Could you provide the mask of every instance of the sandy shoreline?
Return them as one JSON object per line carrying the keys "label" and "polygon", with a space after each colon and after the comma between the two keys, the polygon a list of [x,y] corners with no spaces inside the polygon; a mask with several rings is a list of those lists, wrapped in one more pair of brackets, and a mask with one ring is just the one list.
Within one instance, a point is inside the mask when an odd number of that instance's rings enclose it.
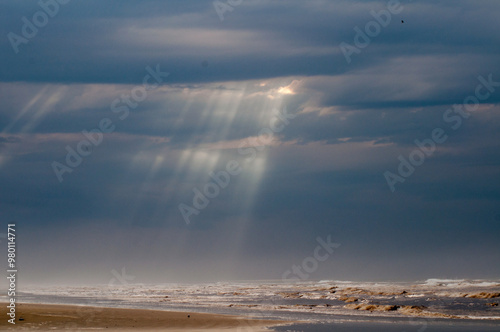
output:
{"label": "sandy shoreline", "polygon": [[221,331],[268,331],[266,327],[283,324],[283,321],[259,320],[249,319],[245,317],[187,312],[174,312],[154,310],[105,308],[67,305],[37,304],[16,304],[16,325],[8,323],[7,303],[1,303],[3,317],[0,323],[0,330],[11,329],[31,329],[44,331],[53,330],[89,330],[124,331],[136,330],[147,331]]}

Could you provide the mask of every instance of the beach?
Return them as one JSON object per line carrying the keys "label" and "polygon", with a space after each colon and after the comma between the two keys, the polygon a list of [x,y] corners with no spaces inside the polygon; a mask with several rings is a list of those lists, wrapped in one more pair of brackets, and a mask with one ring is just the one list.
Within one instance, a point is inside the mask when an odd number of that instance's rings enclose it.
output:
{"label": "beach", "polygon": [[[415,332],[421,331],[432,332],[485,332],[498,331],[498,324],[484,322],[439,320],[413,320],[370,318],[353,317],[348,320],[341,319],[333,321],[312,323],[287,321],[250,319],[242,316],[213,314],[190,312],[178,312],[143,309],[130,309],[67,305],[39,304],[29,304],[23,303],[17,305],[15,326],[9,323],[6,318],[0,322],[0,330],[71,331],[103,330],[108,331],[191,331],[262,332],[269,331],[286,332],[290,331],[313,332],[325,332],[334,330],[340,332],[398,332],[402,331]],[[8,303],[0,303],[3,309]]]}
{"label": "beach", "polygon": [[[430,279],[419,282],[365,282],[330,280],[285,283],[277,281],[243,281],[189,284],[150,284],[66,286],[26,286],[16,296],[16,327],[7,322],[8,314],[0,324],[0,331],[6,328],[48,330],[112,330],[221,331],[301,331],[305,332],[338,331],[376,332],[381,331],[433,332],[452,331],[498,331],[500,324],[500,280]],[[6,297],[0,295],[4,314],[7,309]]]}
{"label": "beach", "polygon": [[[238,316],[184,312],[177,312],[153,310],[108,308],[68,305],[36,304],[23,304],[16,305],[16,325],[8,323],[6,318],[0,322],[0,330],[10,329],[15,330],[21,329],[46,331],[53,330],[93,330],[120,331],[134,330],[149,331],[240,331],[256,332],[267,331],[265,327],[280,324],[280,321],[260,320],[254,320]],[[4,318],[5,316],[7,303],[1,303]]]}

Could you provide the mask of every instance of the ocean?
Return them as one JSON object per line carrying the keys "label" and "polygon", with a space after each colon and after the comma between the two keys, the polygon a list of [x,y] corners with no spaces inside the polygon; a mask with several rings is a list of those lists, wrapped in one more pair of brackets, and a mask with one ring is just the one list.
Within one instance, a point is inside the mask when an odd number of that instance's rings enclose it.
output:
{"label": "ocean", "polygon": [[132,284],[128,283],[85,286],[26,286],[17,298],[17,302],[56,304],[69,304],[101,307],[153,309],[158,310],[197,312],[238,315],[254,319],[275,319],[300,322],[292,325],[275,327],[276,331],[392,331],[404,332],[471,331],[500,331],[500,280],[451,280],[429,279],[422,282],[409,283],[393,282],[361,282],[330,280],[285,283],[281,281],[250,281],[189,284],[174,283],[156,284]]}

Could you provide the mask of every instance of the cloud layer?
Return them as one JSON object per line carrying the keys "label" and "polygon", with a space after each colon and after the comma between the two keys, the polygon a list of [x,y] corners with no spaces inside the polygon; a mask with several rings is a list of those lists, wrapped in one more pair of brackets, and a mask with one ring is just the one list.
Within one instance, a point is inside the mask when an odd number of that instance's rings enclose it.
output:
{"label": "cloud layer", "polygon": [[[63,4],[45,0],[55,14],[28,39],[22,32],[26,21],[33,23],[44,9],[38,2],[3,0],[0,21],[2,65],[0,69],[0,187],[1,219],[18,223],[30,282],[47,282],[58,278],[66,282],[105,281],[111,270],[125,267],[141,281],[277,278],[292,265],[312,253],[316,237],[328,234],[342,246],[312,277],[316,279],[415,279],[431,277],[494,277],[500,270],[490,262],[498,261],[500,221],[499,151],[500,35],[496,27],[500,4],[495,1],[401,1],[401,13],[390,16],[390,22],[347,62],[339,44],[356,45],[356,27],[362,30],[389,6],[387,1],[276,1],[246,0],[224,13],[222,22],[211,1],[73,1]],[[388,171],[399,176],[400,156],[408,161],[420,142],[430,139],[438,127],[448,136],[392,192],[383,174]],[[196,208],[194,198],[233,160],[242,168],[204,208]],[[165,74],[159,87],[142,91],[143,81],[156,69]],[[452,113],[453,105],[462,105],[468,96],[477,96],[477,86],[486,98]],[[186,226],[179,203],[198,209]],[[81,159],[76,168],[68,164],[69,151],[76,151]],[[54,171],[54,161],[67,168],[60,183]],[[13,47],[9,32],[28,40]],[[103,119],[111,131],[99,136]],[[48,265],[54,272],[43,272]]]}

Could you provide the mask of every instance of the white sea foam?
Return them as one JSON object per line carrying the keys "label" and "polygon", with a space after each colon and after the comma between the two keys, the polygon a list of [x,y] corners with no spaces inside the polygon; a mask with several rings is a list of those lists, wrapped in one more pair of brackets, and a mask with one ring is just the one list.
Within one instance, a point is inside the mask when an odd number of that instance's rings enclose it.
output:
{"label": "white sea foam", "polygon": [[457,287],[491,287],[500,286],[500,281],[473,280],[459,279],[427,279],[424,285],[431,286]]}
{"label": "white sea foam", "polygon": [[425,283],[426,285],[431,286],[455,286],[459,284],[463,283],[466,281],[463,279],[427,279]]}

